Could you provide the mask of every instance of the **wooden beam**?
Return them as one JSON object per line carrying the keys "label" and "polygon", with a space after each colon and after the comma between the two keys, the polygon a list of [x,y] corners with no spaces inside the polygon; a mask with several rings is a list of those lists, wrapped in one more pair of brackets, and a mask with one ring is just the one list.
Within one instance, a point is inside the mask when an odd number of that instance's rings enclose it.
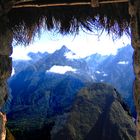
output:
{"label": "wooden beam", "polygon": [[130,1],[128,0],[109,0],[107,1],[102,1],[98,3],[102,4],[106,4],[117,3],[122,3]]}
{"label": "wooden beam", "polygon": [[90,5],[90,2],[82,2],[78,3],[63,3],[49,4],[27,4],[23,5],[25,4],[19,5],[14,5],[13,8],[38,8],[51,7],[65,6],[70,6],[83,5]]}
{"label": "wooden beam", "polygon": [[[80,2],[66,3],[60,3],[52,4],[54,3],[41,4],[37,4],[30,0],[26,0],[28,1],[22,1],[15,3],[15,5],[11,8],[15,8],[13,9],[18,8],[40,8],[51,7],[66,6],[74,6],[87,5],[91,5],[91,2]],[[106,1],[100,1],[99,4],[105,4],[120,3],[124,3],[129,1],[127,0],[110,0]],[[29,4],[28,5],[29,2],[33,2]],[[94,5],[93,7],[95,7]]]}

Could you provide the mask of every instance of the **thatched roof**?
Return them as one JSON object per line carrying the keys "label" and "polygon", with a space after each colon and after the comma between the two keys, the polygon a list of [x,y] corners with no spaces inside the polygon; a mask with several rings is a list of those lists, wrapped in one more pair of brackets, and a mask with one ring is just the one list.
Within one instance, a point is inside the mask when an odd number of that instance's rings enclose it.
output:
{"label": "thatched roof", "polygon": [[[59,6],[50,6],[35,8],[34,6],[28,7],[19,7],[18,8],[19,4],[14,5],[12,10],[8,13],[9,20],[9,24],[10,30],[11,28],[14,33],[14,38],[20,43],[29,43],[34,36],[41,31],[39,30],[43,28],[44,28],[50,31],[51,30],[55,30],[55,31],[65,35],[68,34],[74,34],[78,33],[80,28],[84,30],[93,31],[95,30],[93,29],[99,29],[108,31],[108,33],[112,33],[118,36],[120,36],[124,33],[128,33],[129,31],[129,27],[130,17],[128,13],[128,5],[127,1],[122,3],[118,3],[100,4],[99,7],[94,7],[94,8],[87,4],[83,5]],[[66,2],[66,0],[37,0],[33,2],[29,2],[25,4],[32,5],[36,4],[40,5],[48,3],[54,4],[57,3],[62,3]],[[90,2],[90,0],[76,0],[76,2],[86,2]],[[69,2],[75,2],[74,0],[67,0],[68,3]],[[24,5],[24,3],[20,3],[20,5]]]}

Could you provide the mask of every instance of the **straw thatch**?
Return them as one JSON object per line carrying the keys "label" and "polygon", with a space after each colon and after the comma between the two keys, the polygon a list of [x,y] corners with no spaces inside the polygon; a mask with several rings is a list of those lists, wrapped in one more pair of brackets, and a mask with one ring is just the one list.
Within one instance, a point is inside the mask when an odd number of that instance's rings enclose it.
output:
{"label": "straw thatch", "polygon": [[[77,34],[79,31],[81,29],[89,31],[99,30],[99,29],[108,31],[108,33],[112,33],[116,35],[116,36],[120,36],[124,33],[129,33],[129,27],[130,17],[128,13],[128,3],[117,3],[115,4],[101,4],[99,7],[93,8],[89,5],[69,6],[48,7],[42,8],[13,8],[8,14],[9,22],[9,26],[12,30],[14,34],[14,38],[16,39],[18,43],[28,44],[35,36],[43,28],[47,30],[53,30],[60,33],[64,35],[69,34]],[[56,0],[52,3],[58,2],[61,3],[66,1],[64,0],[60,0],[58,1]],[[36,2],[41,4],[47,1],[43,0],[45,1],[40,0]],[[69,0],[66,2],[73,2],[73,0]],[[48,0],[47,2],[52,2],[52,1]],[[86,1],[88,0],[84,0],[82,1]]]}

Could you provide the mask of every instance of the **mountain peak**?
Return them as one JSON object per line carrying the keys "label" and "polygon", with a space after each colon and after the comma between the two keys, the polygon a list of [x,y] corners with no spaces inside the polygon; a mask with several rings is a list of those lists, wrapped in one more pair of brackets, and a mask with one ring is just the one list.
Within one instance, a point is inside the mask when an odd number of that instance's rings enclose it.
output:
{"label": "mountain peak", "polygon": [[55,51],[56,52],[62,54],[64,54],[71,51],[72,50],[69,50],[64,44],[60,49]]}
{"label": "mountain peak", "polygon": [[60,48],[63,50],[70,50],[64,45]]}

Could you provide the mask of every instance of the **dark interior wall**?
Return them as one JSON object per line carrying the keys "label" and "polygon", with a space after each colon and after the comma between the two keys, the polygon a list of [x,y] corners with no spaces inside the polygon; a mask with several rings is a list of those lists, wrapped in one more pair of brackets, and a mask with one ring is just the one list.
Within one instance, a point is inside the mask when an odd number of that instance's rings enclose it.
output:
{"label": "dark interior wall", "polygon": [[131,16],[131,23],[130,21],[131,29],[131,37],[132,45],[134,49],[133,61],[133,65],[135,73],[134,90],[134,95],[135,103],[137,114],[137,140],[140,140],[140,1],[138,0],[133,0],[135,1],[131,1],[129,5],[129,12]]}
{"label": "dark interior wall", "polygon": [[[7,80],[11,74],[12,70],[12,58],[10,56],[12,53],[12,43],[13,37],[12,33],[9,28],[8,25],[9,20],[8,19],[6,15],[6,14],[11,8],[11,3],[7,2],[4,3],[2,0],[0,2],[0,110],[1,108],[7,99],[8,95]],[[6,134],[5,123],[6,125],[6,115],[4,113],[0,112],[0,140],[5,140]]]}

